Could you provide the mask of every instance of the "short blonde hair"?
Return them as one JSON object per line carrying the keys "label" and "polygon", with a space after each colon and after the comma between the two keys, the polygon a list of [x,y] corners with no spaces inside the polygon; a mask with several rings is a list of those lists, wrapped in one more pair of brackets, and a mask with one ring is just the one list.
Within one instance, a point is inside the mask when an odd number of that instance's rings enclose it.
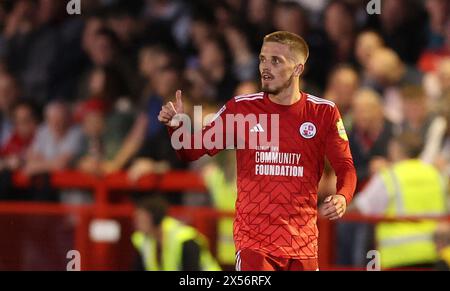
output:
{"label": "short blonde hair", "polygon": [[304,65],[309,57],[309,48],[306,42],[303,38],[296,34],[286,31],[277,31],[264,36],[264,43],[269,42],[273,42],[282,44],[288,46],[292,52],[298,56],[300,60]]}

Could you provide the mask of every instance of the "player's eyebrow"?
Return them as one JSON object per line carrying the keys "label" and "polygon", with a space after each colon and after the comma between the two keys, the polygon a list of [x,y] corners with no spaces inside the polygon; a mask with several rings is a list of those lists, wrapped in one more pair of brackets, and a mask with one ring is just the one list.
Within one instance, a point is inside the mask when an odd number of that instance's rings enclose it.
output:
{"label": "player's eyebrow", "polygon": [[276,55],[272,55],[268,57],[263,54],[260,54],[259,57],[259,59],[264,58],[269,59],[267,58],[273,59],[277,59],[281,61],[285,61],[286,59],[287,58],[282,56]]}

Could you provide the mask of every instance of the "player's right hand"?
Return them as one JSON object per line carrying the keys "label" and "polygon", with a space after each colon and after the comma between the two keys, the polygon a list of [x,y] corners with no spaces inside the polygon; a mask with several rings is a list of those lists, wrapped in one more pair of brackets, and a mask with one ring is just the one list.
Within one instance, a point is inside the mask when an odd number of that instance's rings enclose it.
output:
{"label": "player's right hand", "polygon": [[174,127],[178,127],[180,123],[179,120],[176,119],[176,115],[184,113],[183,107],[182,96],[182,92],[183,91],[179,90],[176,93],[176,100],[175,104],[172,102],[168,102],[166,105],[162,106],[162,108],[159,114],[158,119],[159,121],[167,126]]}

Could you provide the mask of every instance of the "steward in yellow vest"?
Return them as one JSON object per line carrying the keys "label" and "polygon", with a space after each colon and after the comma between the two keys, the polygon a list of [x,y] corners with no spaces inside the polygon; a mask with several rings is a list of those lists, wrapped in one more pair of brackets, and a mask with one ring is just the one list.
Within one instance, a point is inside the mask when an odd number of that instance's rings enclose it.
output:
{"label": "steward in yellow vest", "polygon": [[[391,158],[395,163],[390,167],[383,170],[372,179],[367,186],[356,198],[354,203],[357,209],[364,214],[371,215],[381,215],[391,218],[406,216],[442,216],[446,214],[447,199],[444,178],[433,166],[425,163],[417,158],[422,150],[421,141],[417,136],[410,134],[402,134],[390,143],[389,153]],[[381,267],[385,269],[407,267],[432,267],[438,258],[433,238],[437,225],[437,221],[428,219],[415,222],[398,222],[380,223],[376,225],[375,234],[377,249],[380,253]]]}
{"label": "steward in yellow vest", "polygon": [[[214,206],[218,211],[234,213],[237,194],[235,165],[231,159],[225,167],[219,167],[214,164],[206,166],[203,172],[204,180],[209,192],[211,193]],[[223,217],[218,219],[217,226],[217,257],[220,264],[227,265],[235,265],[235,247],[233,237],[233,225],[234,219],[231,217]],[[229,158],[234,160],[234,156]],[[227,173],[227,170],[233,173]]]}
{"label": "steward in yellow vest", "polygon": [[137,231],[133,234],[131,239],[133,244],[140,256],[140,264],[146,271],[220,271],[220,267],[211,254],[208,247],[208,243],[205,237],[194,228],[184,224],[176,219],[166,216],[168,206],[164,200],[160,198],[147,198],[138,205],[135,214],[135,227]]}

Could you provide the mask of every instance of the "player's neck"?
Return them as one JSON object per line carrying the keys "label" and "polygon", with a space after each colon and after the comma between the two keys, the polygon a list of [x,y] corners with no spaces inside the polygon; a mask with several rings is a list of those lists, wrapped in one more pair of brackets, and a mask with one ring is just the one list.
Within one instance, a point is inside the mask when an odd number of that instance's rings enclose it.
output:
{"label": "player's neck", "polygon": [[284,105],[290,105],[294,104],[300,100],[301,99],[300,88],[298,82],[295,82],[295,84],[293,84],[278,94],[276,95],[272,94],[268,94],[271,101],[277,104]]}

